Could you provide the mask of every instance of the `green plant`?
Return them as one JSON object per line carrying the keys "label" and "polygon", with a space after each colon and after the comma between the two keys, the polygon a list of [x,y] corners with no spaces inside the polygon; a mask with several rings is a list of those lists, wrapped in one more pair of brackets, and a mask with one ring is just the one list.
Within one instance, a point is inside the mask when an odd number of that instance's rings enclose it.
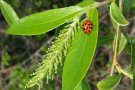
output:
{"label": "green plant", "polygon": [[[18,19],[18,17],[11,7],[5,2],[2,0],[0,2],[1,9],[4,16],[6,20],[10,26],[8,30],[7,31],[8,34],[17,35],[36,35],[45,33],[49,31],[62,25],[66,26],[61,30],[59,34],[56,38],[52,45],[47,51],[44,58],[43,57],[43,61],[33,75],[33,76],[28,82],[25,88],[29,88],[38,85],[40,90],[41,87],[42,89],[43,80],[45,76],[48,84],[48,79],[53,79],[54,75],[54,73],[57,73],[58,68],[59,64],[63,65],[64,62],[64,64],[62,78],[62,90],[89,90],[90,88],[87,82],[87,80],[83,80],[91,64],[96,48],[99,45],[97,44],[98,38],[98,12],[96,8],[97,8],[103,5],[108,4],[110,5],[110,14],[109,14],[113,24],[113,26],[115,30],[113,45],[113,49],[114,53],[113,57],[112,66],[110,74],[110,76],[104,80],[103,80],[97,84],[98,89],[101,90],[111,90],[115,88],[118,84],[121,78],[121,74],[122,74],[134,80],[133,75],[134,77],[134,63],[135,65],[133,53],[134,55],[134,43],[130,40],[130,36],[128,42],[129,40],[131,44],[132,56],[132,60],[130,73],[129,74],[127,70],[122,69],[117,60],[120,53],[122,52],[126,45],[127,41],[126,37],[122,34],[120,28],[121,26],[125,26],[129,24],[127,20],[124,17],[121,12],[122,10],[122,0],[119,0],[119,8],[117,5],[115,1],[116,0],[108,0],[101,2],[95,2],[92,0],[87,0],[78,4],[75,6],[68,7],[49,10],[44,11],[39,13],[33,14],[20,19]],[[84,34],[81,27],[82,23],[86,20],[91,20],[94,26],[92,33],[88,35]],[[114,75],[113,73],[115,68],[118,73],[118,74]],[[86,15],[86,16],[83,20],[82,17]]]}
{"label": "green plant", "polygon": [[6,52],[4,52],[2,56],[2,63],[1,67],[5,65],[9,65],[10,57],[10,55]]}

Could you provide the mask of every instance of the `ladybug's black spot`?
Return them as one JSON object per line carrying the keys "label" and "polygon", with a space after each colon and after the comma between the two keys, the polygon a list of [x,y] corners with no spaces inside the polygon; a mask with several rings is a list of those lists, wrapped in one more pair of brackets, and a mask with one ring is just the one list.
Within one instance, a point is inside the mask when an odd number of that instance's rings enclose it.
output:
{"label": "ladybug's black spot", "polygon": [[88,30],[89,33],[91,30]]}

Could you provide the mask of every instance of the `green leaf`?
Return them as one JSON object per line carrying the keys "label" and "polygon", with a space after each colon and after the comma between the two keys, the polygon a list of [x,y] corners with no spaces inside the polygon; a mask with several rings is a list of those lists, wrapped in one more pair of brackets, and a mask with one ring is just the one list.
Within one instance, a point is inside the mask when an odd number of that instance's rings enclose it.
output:
{"label": "green leaf", "polygon": [[117,68],[119,72],[120,72],[127,77],[131,79],[133,79],[133,72],[132,74],[131,70],[127,69]]}
{"label": "green leaf", "polygon": [[91,90],[90,87],[89,82],[88,84],[88,80],[84,79],[83,80],[75,90]]}
{"label": "green leaf", "polygon": [[9,65],[10,57],[10,56],[6,51],[4,54],[3,52],[2,59],[2,65]]}
{"label": "green leaf", "polygon": [[119,43],[119,47],[118,54],[120,54],[122,52],[126,45],[127,41],[127,40],[121,32]]}
{"label": "green leaf", "polygon": [[91,20],[94,26],[93,30],[91,34],[87,35],[82,32],[82,29],[79,30],[79,33],[77,33],[75,38],[73,42],[72,41],[72,46],[70,47],[69,52],[66,58],[64,65],[62,79],[62,90],[73,90],[80,84],[87,72],[87,70],[88,70],[93,58],[97,43],[98,33],[98,13],[96,9],[91,9],[91,11],[89,15],[92,17],[88,18]]}
{"label": "green leaf", "polygon": [[133,0],[132,8],[133,7],[135,7],[135,0]]}
{"label": "green leaf", "polygon": [[77,6],[72,6],[70,7],[62,8],[58,9],[46,10],[46,11],[35,14],[28,16],[25,17],[21,19],[10,27],[7,32],[10,34],[23,35],[33,35],[42,34],[47,32],[57,27],[66,22],[66,20],[68,20],[72,18],[74,16],[80,11],[83,9]]}
{"label": "green leaf", "polygon": [[[124,35],[120,32],[120,34],[119,39],[120,37],[119,41],[119,45],[118,54],[120,54],[123,50],[125,47],[127,43],[127,40]],[[116,23],[112,20],[113,27],[116,31],[117,29],[117,25],[118,27],[117,23]],[[115,41],[115,38],[114,39]],[[115,43],[114,42],[114,44],[115,44]],[[114,46],[114,45],[113,44],[113,46]],[[114,47],[113,48],[114,50]]]}
{"label": "green leaf", "polygon": [[[133,38],[134,39],[130,38],[129,39],[129,35],[128,37],[131,47],[131,72],[133,72],[135,71],[135,39]],[[133,73],[133,74],[134,74],[135,73]]]}
{"label": "green leaf", "polygon": [[124,26],[130,24],[128,22],[124,17],[119,9],[115,3],[116,2],[112,2],[110,6],[110,15],[111,19],[119,25]]}
{"label": "green leaf", "polygon": [[132,86],[132,90],[135,90],[135,71],[133,74],[133,79]]}
{"label": "green leaf", "polygon": [[91,90],[90,87],[89,83],[87,79],[83,79],[82,84],[82,90]]}
{"label": "green leaf", "polygon": [[121,76],[119,75],[113,75],[115,76],[111,76],[99,82],[98,82],[97,86],[99,90],[112,90],[117,86],[121,79]]}
{"label": "green leaf", "polygon": [[16,13],[9,4],[8,5],[5,1],[1,0],[0,1],[0,5],[2,13],[5,19],[9,25],[11,25],[17,21],[18,19],[19,21],[19,19]]}
{"label": "green leaf", "polygon": [[117,30],[117,28],[118,24],[116,23],[111,19],[111,22],[114,29]]}
{"label": "green leaf", "polygon": [[123,7],[123,11],[125,12],[129,12],[132,7],[133,3],[133,0],[123,0],[123,5],[122,3]]}
{"label": "green leaf", "polygon": [[88,6],[94,3],[94,1],[92,0],[86,0],[76,5],[77,6],[78,6],[83,8]]}
{"label": "green leaf", "polygon": [[82,87],[82,81],[77,87],[75,90],[83,90]]}

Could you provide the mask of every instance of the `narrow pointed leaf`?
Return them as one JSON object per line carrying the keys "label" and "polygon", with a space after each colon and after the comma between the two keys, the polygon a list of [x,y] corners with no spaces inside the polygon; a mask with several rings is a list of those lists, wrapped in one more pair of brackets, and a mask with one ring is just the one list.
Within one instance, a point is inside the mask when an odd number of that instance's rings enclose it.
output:
{"label": "narrow pointed leaf", "polygon": [[131,77],[133,77],[132,86],[132,90],[135,90],[135,44],[134,40],[135,40],[134,38],[130,38],[128,37],[131,47],[131,64],[130,71],[131,71],[133,76]]}
{"label": "narrow pointed leaf", "polygon": [[110,15],[111,19],[119,25],[124,26],[130,24],[128,22],[124,17],[119,9],[115,3],[116,2],[112,2],[110,6]]}
{"label": "narrow pointed leaf", "polygon": [[127,69],[118,68],[118,69],[122,74],[131,79],[133,79],[133,72],[132,74],[131,70]]}
{"label": "narrow pointed leaf", "polygon": [[119,75],[113,75],[115,76],[111,76],[101,81],[97,84],[97,86],[99,90],[114,90],[114,89],[118,84],[120,82],[121,76]]}
{"label": "narrow pointed leaf", "polygon": [[4,1],[2,0],[0,0],[0,5],[2,13],[5,19],[9,25],[11,25],[17,21],[18,19],[19,21],[19,19],[16,13],[11,6]]}
{"label": "narrow pointed leaf", "polygon": [[133,37],[129,37],[129,36],[128,34],[128,39],[127,39],[131,48],[130,47],[131,55],[131,61],[130,70],[133,75],[135,72],[134,73],[135,69],[135,38]]}
{"label": "narrow pointed leaf", "polygon": [[62,81],[62,90],[74,90],[81,82],[86,74],[89,67],[92,61],[96,47],[97,43],[98,33],[98,14],[96,9],[92,9],[90,13],[90,19],[92,22],[94,26],[92,33],[88,35],[83,33],[82,30],[83,29],[80,29],[75,38],[73,42],[72,41],[72,45],[66,58],[63,70]]}
{"label": "narrow pointed leaf", "polygon": [[29,16],[27,16],[21,19],[10,27],[7,32],[10,34],[23,35],[33,35],[42,34],[51,30],[66,22],[66,20],[69,20],[71,18],[77,13],[83,9],[77,6],[72,6],[70,7],[62,8],[58,9],[46,10],[46,11],[35,14],[33,14]]}
{"label": "narrow pointed leaf", "polygon": [[118,54],[120,54],[124,49],[126,45],[127,41],[127,40],[123,34],[121,32],[119,43],[119,47]]}

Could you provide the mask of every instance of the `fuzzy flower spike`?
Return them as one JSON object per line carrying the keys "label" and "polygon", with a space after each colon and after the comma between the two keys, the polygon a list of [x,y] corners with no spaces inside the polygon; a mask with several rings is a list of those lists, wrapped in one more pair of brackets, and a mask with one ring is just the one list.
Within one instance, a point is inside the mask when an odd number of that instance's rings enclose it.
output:
{"label": "fuzzy flower spike", "polygon": [[42,86],[42,82],[45,76],[47,78],[47,82],[48,84],[48,79],[53,79],[54,73],[57,73],[58,66],[60,63],[62,67],[62,57],[67,55],[68,49],[70,47],[71,43],[74,38],[76,31],[77,33],[77,28],[79,21],[79,19],[77,17],[73,19],[73,22],[66,26],[65,27],[63,30],[62,29],[58,37],[56,37],[56,39],[52,44],[52,45],[47,51],[47,53],[44,58],[40,66],[38,66],[40,67],[36,69],[36,72],[32,74],[33,77],[29,80],[26,86],[26,88],[27,88],[37,85],[41,88]]}

